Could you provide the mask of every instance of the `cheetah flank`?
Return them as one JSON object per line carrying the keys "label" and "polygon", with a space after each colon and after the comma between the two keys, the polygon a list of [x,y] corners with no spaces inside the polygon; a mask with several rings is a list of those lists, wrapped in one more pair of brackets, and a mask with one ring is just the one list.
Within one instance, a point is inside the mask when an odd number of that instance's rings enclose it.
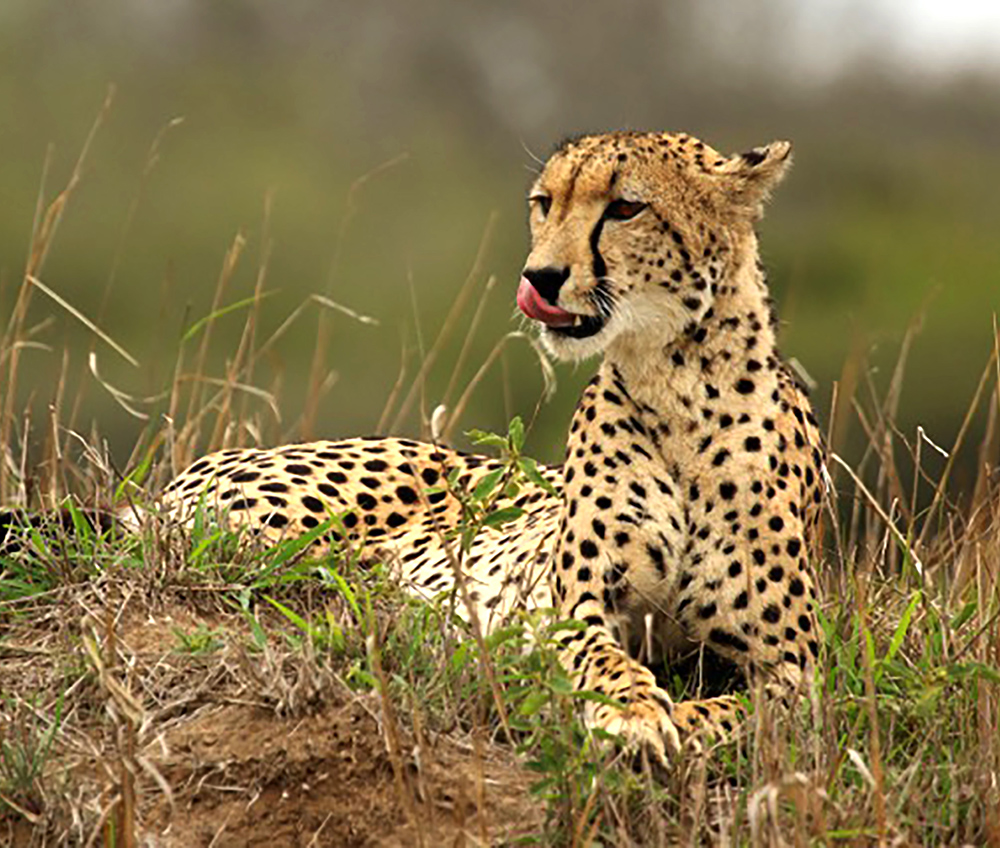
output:
{"label": "cheetah flank", "polygon": [[[525,514],[500,528],[483,529],[463,564],[471,601],[487,630],[517,608],[553,607],[586,626],[561,635],[562,658],[577,687],[599,691],[621,705],[587,702],[588,723],[648,746],[661,760],[704,732],[728,733],[740,719],[739,703],[731,696],[672,704],[648,667],[636,658],[642,644],[666,659],[705,645],[781,696],[793,694],[809,682],[819,649],[814,584],[806,558],[821,499],[822,459],[815,419],[776,351],[775,324],[753,228],[767,196],[789,166],[790,144],[781,141],[728,158],[684,133],[615,133],[570,140],[551,157],[529,194],[532,246],[516,296],[521,311],[538,324],[543,341],[558,358],[577,359],[600,353],[604,360],[573,415],[564,467],[541,469],[561,495],[528,485],[516,497]],[[501,464],[491,459],[405,439],[351,439],[258,450],[227,450],[202,458],[177,478],[164,493],[164,506],[183,517],[203,498],[224,508],[231,520],[272,541],[315,528],[330,512],[342,514],[347,544],[360,546],[362,555],[395,562],[400,580],[419,595],[431,596],[452,588],[456,579],[442,530],[457,526],[461,505],[440,481],[457,469],[460,486],[470,487]]]}

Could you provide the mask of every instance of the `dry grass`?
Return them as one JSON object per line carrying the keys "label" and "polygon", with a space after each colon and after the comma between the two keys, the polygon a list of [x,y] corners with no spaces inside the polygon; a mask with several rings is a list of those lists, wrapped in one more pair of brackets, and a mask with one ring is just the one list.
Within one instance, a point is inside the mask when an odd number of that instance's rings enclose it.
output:
{"label": "dry grass", "polygon": [[[485,638],[448,622],[447,610],[406,599],[379,568],[361,571],[346,557],[311,563],[293,542],[271,551],[248,550],[206,523],[185,534],[152,516],[139,535],[99,533],[73,504],[107,507],[146,497],[201,450],[273,439],[277,432],[280,386],[257,385],[260,359],[303,315],[300,306],[267,338],[257,332],[266,289],[268,249],[262,250],[253,298],[227,304],[227,286],[245,245],[237,236],[226,256],[211,313],[182,338],[165,389],[153,398],[135,398],[101,380],[93,358],[84,356],[100,390],[149,423],[124,469],[115,468],[98,436],[79,434],[64,378],[52,390],[49,419],[40,423],[16,408],[20,353],[41,340],[27,321],[27,304],[44,282],[44,260],[79,179],[86,148],[68,185],[49,202],[41,195],[21,288],[0,348],[0,504],[36,510],[64,507],[63,521],[47,532],[27,531],[24,549],[0,560],[0,842],[13,845],[464,844],[643,845],[704,844],[1000,844],[1000,363],[995,345],[966,418],[987,417],[983,444],[965,446],[966,426],[945,449],[893,425],[911,337],[882,399],[860,357],[848,363],[836,397],[830,442],[836,452],[849,425],[864,428],[869,448],[858,463],[831,462],[839,499],[814,554],[824,598],[825,669],[813,707],[788,716],[757,708],[745,740],[684,760],[670,774],[657,774],[586,736],[578,720],[578,702],[548,647],[549,625],[532,618]],[[418,406],[429,429],[426,378],[445,341],[467,319],[474,286],[482,277],[478,263],[413,380],[401,374],[382,419],[400,428]],[[235,308],[247,312],[243,337],[223,375],[207,373],[213,321]],[[957,455],[976,449],[976,477],[963,493],[951,478]],[[464,405],[456,375],[447,392],[459,401],[439,419],[437,432],[453,433]],[[319,366],[325,338],[320,328],[312,376],[318,394],[333,380]],[[103,346],[117,347],[105,327],[76,312]],[[670,679],[675,693],[696,682]],[[340,309],[328,295],[311,302]],[[79,362],[68,354],[63,375]],[[312,428],[314,407],[300,421]],[[503,339],[486,365],[499,360]]]}

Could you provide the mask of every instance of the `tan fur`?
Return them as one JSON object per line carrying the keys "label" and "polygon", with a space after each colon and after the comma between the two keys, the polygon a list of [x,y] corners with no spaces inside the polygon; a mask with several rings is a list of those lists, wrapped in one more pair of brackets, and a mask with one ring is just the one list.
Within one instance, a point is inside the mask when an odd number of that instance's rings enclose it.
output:
{"label": "tan fur", "polygon": [[[551,303],[580,317],[576,329],[541,327],[542,340],[558,356],[572,360],[603,352],[604,360],[573,415],[564,467],[544,472],[562,496],[529,486],[516,501],[526,514],[500,530],[483,531],[463,566],[480,619],[490,628],[516,608],[556,605],[561,616],[583,620],[587,627],[562,636],[563,660],[577,686],[606,694],[621,706],[588,702],[589,723],[649,745],[660,758],[706,731],[729,733],[739,721],[739,706],[732,697],[672,704],[647,665],[634,658],[643,644],[665,659],[705,645],[784,696],[810,678],[818,649],[814,584],[806,558],[821,496],[822,456],[810,407],[780,360],[753,224],[790,161],[790,146],[783,141],[728,158],[683,134],[618,133],[570,141],[550,159],[530,193],[532,241],[525,276],[555,269],[563,280]],[[348,516],[345,543],[360,546],[364,555],[391,559],[403,583],[425,597],[454,587],[453,556],[442,532],[459,522],[459,503],[451,494],[426,492],[453,468],[468,487],[498,465],[492,460],[406,440],[382,439],[315,443],[263,451],[222,452],[205,458],[179,477],[165,494],[166,505],[186,516],[201,495],[228,508],[229,517],[272,540],[307,529],[331,512]],[[627,219],[610,215],[619,201],[633,202]]]}

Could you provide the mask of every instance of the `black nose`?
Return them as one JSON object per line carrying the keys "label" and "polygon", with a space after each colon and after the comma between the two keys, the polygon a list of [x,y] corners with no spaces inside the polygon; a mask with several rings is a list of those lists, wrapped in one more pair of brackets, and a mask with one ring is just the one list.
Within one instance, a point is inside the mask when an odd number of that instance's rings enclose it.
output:
{"label": "black nose", "polygon": [[568,278],[570,272],[569,268],[556,268],[549,267],[538,269],[524,270],[523,275],[531,284],[542,298],[551,304],[556,305],[560,288]]}

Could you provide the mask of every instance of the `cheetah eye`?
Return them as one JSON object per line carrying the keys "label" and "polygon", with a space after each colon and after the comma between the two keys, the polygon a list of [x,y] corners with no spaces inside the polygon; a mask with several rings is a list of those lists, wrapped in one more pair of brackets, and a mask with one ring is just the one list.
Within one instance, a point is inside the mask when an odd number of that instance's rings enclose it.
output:
{"label": "cheetah eye", "polygon": [[630,201],[622,199],[618,199],[609,203],[605,210],[604,217],[608,219],[624,221],[633,218],[646,208],[647,204],[639,201]]}
{"label": "cheetah eye", "polygon": [[534,195],[529,198],[529,204],[537,205],[541,212],[543,217],[547,217],[552,203],[552,198],[546,195]]}

